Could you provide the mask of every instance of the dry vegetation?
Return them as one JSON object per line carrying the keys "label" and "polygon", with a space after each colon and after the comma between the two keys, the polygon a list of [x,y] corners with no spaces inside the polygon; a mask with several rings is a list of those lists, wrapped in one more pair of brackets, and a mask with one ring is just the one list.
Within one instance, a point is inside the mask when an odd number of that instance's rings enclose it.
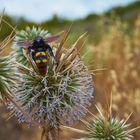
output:
{"label": "dry vegetation", "polygon": [[[136,20],[133,29],[130,34],[127,33],[128,25],[122,23],[118,20],[111,25],[110,26],[108,31],[104,30],[103,35],[99,43],[89,46],[88,50],[90,50],[90,60],[93,59],[94,61],[94,68],[98,68],[102,69],[107,68],[107,70],[103,71],[97,71],[95,77],[96,90],[94,95],[95,97],[92,108],[94,108],[95,102],[100,103],[106,109],[108,97],[109,99],[111,91],[113,95],[113,114],[118,116],[120,118],[127,117],[132,111],[133,113],[130,120],[134,128],[135,127],[140,125],[140,97],[140,15]],[[34,136],[28,137],[29,132],[24,127],[20,127],[21,131],[27,132],[28,133],[20,138],[21,132],[17,134],[18,140],[24,140],[25,138],[34,139]],[[12,133],[13,127],[7,129],[8,125],[4,126],[2,135],[6,135],[6,128],[8,131],[8,133]],[[134,134],[134,139],[139,140],[140,136],[139,129]],[[13,125],[18,130],[14,121],[10,121],[9,126]],[[0,135],[0,140],[5,140],[7,140],[8,136],[3,136],[3,139]],[[66,135],[64,139],[66,139],[67,135],[72,135],[66,131]],[[3,120],[1,115],[0,119]],[[3,124],[2,121],[0,121],[1,124]],[[1,129],[0,132],[1,134]]]}
{"label": "dry vegetation", "polygon": [[[107,98],[111,95],[107,94],[112,92],[113,96],[113,111],[115,115],[119,116],[119,118],[126,117],[132,112],[133,114],[130,120],[130,121],[135,127],[140,125],[140,118],[139,120],[140,112],[140,58],[140,15],[136,20],[131,35],[126,32],[128,28],[126,24],[122,24],[119,20],[109,27],[109,31],[105,33],[99,43],[91,47],[92,52],[94,61],[96,68],[107,68],[107,70],[96,74],[96,93],[95,97],[101,104],[106,106],[107,105],[107,101],[106,96],[108,97]],[[134,139],[138,140],[140,139],[140,135],[139,130],[137,130],[134,135]]]}

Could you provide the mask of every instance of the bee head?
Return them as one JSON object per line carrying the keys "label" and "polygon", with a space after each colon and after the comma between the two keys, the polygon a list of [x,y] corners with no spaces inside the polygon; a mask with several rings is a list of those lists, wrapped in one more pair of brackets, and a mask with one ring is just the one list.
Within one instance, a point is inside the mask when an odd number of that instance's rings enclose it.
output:
{"label": "bee head", "polygon": [[41,46],[45,45],[44,39],[41,37],[36,37],[33,41],[33,45],[36,46]]}

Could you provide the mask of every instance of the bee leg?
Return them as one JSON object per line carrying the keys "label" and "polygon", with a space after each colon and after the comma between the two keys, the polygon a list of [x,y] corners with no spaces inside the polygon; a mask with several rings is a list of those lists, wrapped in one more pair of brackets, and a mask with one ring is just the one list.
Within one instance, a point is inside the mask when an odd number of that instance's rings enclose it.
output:
{"label": "bee leg", "polygon": [[27,54],[30,58],[32,55],[32,51],[31,47],[29,47],[27,53]]}
{"label": "bee leg", "polygon": [[58,64],[58,63],[56,59],[50,46],[47,46],[47,49],[50,55],[53,59],[56,64],[57,66]]}

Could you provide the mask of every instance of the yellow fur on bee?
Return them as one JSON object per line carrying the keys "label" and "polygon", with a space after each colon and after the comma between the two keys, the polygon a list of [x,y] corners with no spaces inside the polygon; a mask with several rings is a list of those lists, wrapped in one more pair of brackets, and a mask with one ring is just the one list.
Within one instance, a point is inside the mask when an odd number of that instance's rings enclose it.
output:
{"label": "yellow fur on bee", "polygon": [[45,63],[47,62],[47,59],[43,59],[42,62]]}
{"label": "yellow fur on bee", "polygon": [[38,56],[42,53],[39,52],[38,51],[35,55],[36,56]]}
{"label": "yellow fur on bee", "polygon": [[36,57],[40,55],[46,56],[46,53],[44,52],[37,52],[35,55]]}
{"label": "yellow fur on bee", "polygon": [[41,61],[39,60],[34,61],[38,64],[39,63],[41,63]]}
{"label": "yellow fur on bee", "polygon": [[41,52],[42,55],[45,56],[46,56],[46,53],[45,52]]}

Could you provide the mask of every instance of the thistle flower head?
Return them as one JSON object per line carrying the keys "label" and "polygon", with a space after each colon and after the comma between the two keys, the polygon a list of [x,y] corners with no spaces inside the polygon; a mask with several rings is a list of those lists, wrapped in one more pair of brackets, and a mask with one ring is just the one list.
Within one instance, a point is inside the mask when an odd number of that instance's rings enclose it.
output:
{"label": "thistle flower head", "polygon": [[123,140],[130,140],[132,137],[130,133],[132,131],[129,128],[130,125],[129,124],[125,124],[125,122],[126,121],[122,120],[121,121],[116,118],[111,118],[108,120],[106,120],[102,118],[98,118],[96,119],[92,122],[90,122],[90,123],[87,127],[90,131],[90,133],[87,139],[86,137],[85,140],[91,140],[89,139],[96,140],[120,140],[118,139]]}
{"label": "thistle flower head", "polygon": [[[51,44],[52,49],[58,64],[54,63],[50,57],[49,59],[47,71],[45,76],[40,75],[34,62],[32,58],[27,60],[31,67],[22,66],[23,63],[17,65],[21,76],[20,78],[20,82],[17,83],[18,85],[17,91],[14,95],[14,99],[21,104],[21,106],[30,116],[33,120],[44,126],[45,125],[57,128],[60,123],[69,124],[69,125],[78,120],[85,115],[86,111],[86,107],[90,105],[90,100],[91,100],[94,88],[93,85],[92,75],[84,64],[79,54],[79,52],[84,42],[84,38],[85,34],[81,36],[73,46],[68,49],[63,48],[66,41],[69,32],[64,32],[61,37],[60,41],[56,44]],[[20,122],[32,122],[25,116],[10,102],[7,107],[14,111]],[[21,31],[25,34],[23,36],[27,36],[27,31]],[[34,34],[31,29],[29,34]],[[24,52],[22,54],[23,56],[19,55],[20,57],[24,57]],[[18,55],[18,51],[14,52]],[[42,30],[39,31],[42,33]],[[18,34],[17,37],[18,39]]]}
{"label": "thistle flower head", "polygon": [[14,68],[13,70],[11,62],[9,58],[10,57],[0,57],[0,99],[3,99],[4,98],[6,93],[9,93],[9,91],[12,87],[13,89],[14,81],[14,77],[13,79],[14,73]]}
{"label": "thistle flower head", "polygon": [[[2,56],[2,53],[5,48],[13,38],[12,35],[13,37],[13,33],[12,33],[0,43],[0,100],[3,100],[6,96],[6,95],[10,93],[10,89],[13,88],[14,88],[14,84],[15,78],[14,76],[15,70],[12,65],[14,65],[11,62],[11,58],[8,56]],[[0,25],[1,27],[2,18],[0,20]]]}
{"label": "thistle flower head", "polygon": [[80,140],[130,140],[134,137],[131,134],[138,128],[130,128],[130,124],[127,124],[128,119],[130,118],[131,114],[127,117],[129,118],[123,119],[121,120],[116,117],[117,118],[112,117],[112,115],[110,115],[106,117],[106,115],[103,115],[100,109],[97,110],[101,113],[100,114],[99,116],[94,116],[94,118],[87,122],[88,121],[83,120],[83,123],[86,125],[87,129],[87,133],[88,133],[87,137],[86,137]]}

